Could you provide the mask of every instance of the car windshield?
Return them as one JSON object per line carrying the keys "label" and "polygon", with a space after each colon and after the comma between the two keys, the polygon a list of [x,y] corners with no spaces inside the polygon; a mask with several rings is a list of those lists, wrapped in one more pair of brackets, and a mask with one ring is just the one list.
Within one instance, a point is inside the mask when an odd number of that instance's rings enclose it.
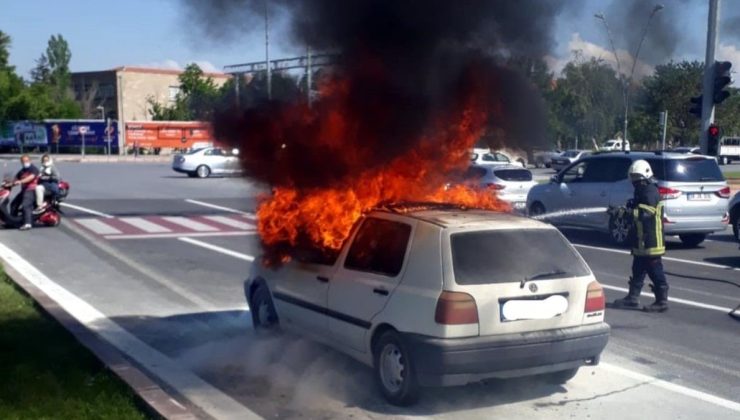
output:
{"label": "car windshield", "polygon": [[529,170],[523,169],[500,169],[494,171],[494,175],[500,179],[506,181],[531,181],[533,178],[532,174]]}
{"label": "car windshield", "polygon": [[650,165],[656,178],[660,180],[672,182],[715,182],[724,181],[724,177],[717,163],[714,159],[700,158],[678,159],[647,159]]}
{"label": "car windshield", "polygon": [[580,152],[571,150],[572,151],[567,151],[562,154],[563,157],[567,157],[569,158],[573,157],[577,157]]}
{"label": "car windshield", "polygon": [[513,230],[507,229],[458,233],[451,235],[451,243],[454,275],[456,283],[462,285],[472,285],[517,282],[539,278],[559,278],[589,275],[590,271],[575,250],[556,229],[535,229]]}

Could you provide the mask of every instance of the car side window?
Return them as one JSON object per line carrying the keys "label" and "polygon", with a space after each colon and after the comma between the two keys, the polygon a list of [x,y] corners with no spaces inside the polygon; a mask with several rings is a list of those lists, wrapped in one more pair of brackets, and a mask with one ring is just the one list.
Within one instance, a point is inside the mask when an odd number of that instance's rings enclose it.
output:
{"label": "car side window", "polygon": [[561,182],[566,183],[576,183],[585,182],[585,176],[589,165],[589,161],[582,161],[568,168],[563,174],[561,178]]}
{"label": "car side window", "polygon": [[400,274],[411,232],[411,226],[407,224],[383,219],[368,218],[362,224],[350,248],[344,265],[346,269],[368,272],[394,277]]}
{"label": "car side window", "polygon": [[215,148],[207,150],[204,154],[206,156],[223,156],[224,154],[222,149],[216,148]]}
{"label": "car side window", "polygon": [[487,154],[483,154],[481,160],[487,162],[494,162],[497,160],[495,156],[489,153],[485,153]]}
{"label": "car side window", "polygon": [[628,173],[628,169],[631,164],[631,160],[620,158],[600,158],[602,159],[595,160],[588,168],[586,172],[584,182],[598,182],[607,183],[616,182],[627,178]]}
{"label": "car side window", "polygon": [[511,162],[509,158],[507,156],[500,153],[496,153],[496,160],[500,162],[505,162],[509,163]]}

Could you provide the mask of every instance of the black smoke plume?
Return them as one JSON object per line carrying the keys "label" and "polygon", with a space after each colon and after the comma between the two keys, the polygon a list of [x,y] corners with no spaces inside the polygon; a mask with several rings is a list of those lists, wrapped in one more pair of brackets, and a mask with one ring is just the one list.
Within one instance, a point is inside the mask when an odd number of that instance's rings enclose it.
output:
{"label": "black smoke plume", "polygon": [[[269,0],[269,14],[286,18],[291,41],[297,46],[338,53],[338,60],[331,73],[350,90],[341,105],[343,115],[353,124],[350,135],[341,141],[364,153],[361,167],[347,157],[346,148],[334,148],[326,144],[319,144],[315,126],[305,118],[278,118],[291,104],[267,102],[249,109],[231,109],[217,116],[213,124],[217,138],[241,146],[245,160],[245,169],[250,176],[273,185],[290,185],[298,187],[326,186],[388,162],[435,136],[426,135],[441,113],[458,111],[466,90],[475,89],[484,92],[489,119],[487,132],[497,143],[524,149],[546,144],[545,113],[541,93],[516,69],[507,68],[504,63],[513,56],[541,59],[553,46],[552,34],[556,17],[573,2],[562,0],[528,0],[506,1],[482,0]],[[259,24],[265,11],[265,0],[220,0],[214,1],[186,0],[187,13],[207,36],[223,40]],[[316,119],[329,118],[337,109],[320,97],[311,109]]]}

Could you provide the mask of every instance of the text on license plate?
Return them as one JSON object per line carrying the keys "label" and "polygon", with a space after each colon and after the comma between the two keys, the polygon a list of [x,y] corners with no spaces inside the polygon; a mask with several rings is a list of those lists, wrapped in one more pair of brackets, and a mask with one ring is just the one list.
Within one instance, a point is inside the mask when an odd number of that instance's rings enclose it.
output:
{"label": "text on license plate", "polygon": [[541,300],[518,300],[514,299],[506,301],[503,305],[501,313],[503,321],[511,321],[529,319],[548,319],[557,316],[566,312],[568,308],[568,302],[565,296],[559,295],[552,295],[545,299]]}
{"label": "text on license plate", "polygon": [[710,200],[712,195],[711,193],[688,193],[687,195],[687,199],[691,201],[703,201]]}

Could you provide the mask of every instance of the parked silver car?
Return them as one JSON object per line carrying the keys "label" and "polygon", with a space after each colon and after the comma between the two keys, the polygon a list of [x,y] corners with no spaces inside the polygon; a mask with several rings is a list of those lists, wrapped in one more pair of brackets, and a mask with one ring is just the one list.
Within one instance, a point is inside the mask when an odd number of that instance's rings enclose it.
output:
{"label": "parked silver car", "polygon": [[518,166],[511,165],[503,166],[481,165],[471,165],[465,175],[465,182],[477,186],[488,188],[497,193],[499,198],[510,203],[514,209],[522,212],[526,212],[526,206],[527,196],[530,189],[538,183],[533,180],[532,172]]}
{"label": "parked silver car", "polygon": [[217,147],[204,147],[206,148],[195,149],[185,154],[178,154],[173,157],[172,169],[179,173],[184,173],[191,177],[206,178],[212,175],[221,175],[240,174],[242,171],[238,156],[239,152],[238,149],[225,149]]}
{"label": "parked silver car", "polygon": [[551,168],[557,171],[560,171],[574,162],[585,157],[590,155],[592,152],[585,150],[567,150],[560,155],[551,159]]}
{"label": "parked silver car", "polygon": [[[530,214],[537,214],[580,209],[594,209],[623,206],[633,195],[633,188],[628,178],[628,169],[634,160],[645,159],[652,167],[664,205],[664,234],[677,236],[688,246],[697,246],[709,234],[725,230],[730,219],[727,213],[730,190],[714,158],[703,156],[655,152],[610,152],[586,157],[572,164],[557,175],[552,177],[550,183],[533,187],[528,194],[527,207]],[[605,210],[566,214],[550,220],[557,225],[594,229],[608,232],[616,243],[625,245],[631,224],[615,215],[611,217]]]}

